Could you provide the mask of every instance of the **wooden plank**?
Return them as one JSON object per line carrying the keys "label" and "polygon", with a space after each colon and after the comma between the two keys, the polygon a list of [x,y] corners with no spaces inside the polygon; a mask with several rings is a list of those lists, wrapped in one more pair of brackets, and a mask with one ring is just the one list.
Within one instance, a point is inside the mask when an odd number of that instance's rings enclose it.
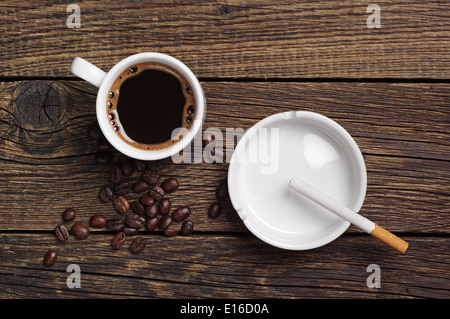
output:
{"label": "wooden plank", "polygon": [[166,53],[182,60],[200,77],[317,78],[421,78],[449,79],[450,12],[446,0],[426,2],[400,0],[393,2],[385,0],[377,2],[381,9],[381,28],[369,29],[366,21],[370,14],[366,11],[369,4],[365,1],[256,1],[231,0],[226,2],[206,1],[168,1],[156,3],[152,1],[84,1],[79,4],[81,12],[81,28],[68,28],[66,22],[70,14],[67,9],[71,1],[41,1],[37,3],[20,0],[0,3],[0,29],[4,35],[0,41],[0,51],[3,58],[0,62],[0,74],[5,77],[32,76],[71,76],[69,69],[73,57],[82,56],[106,71],[125,57],[138,52],[153,51]]}
{"label": "wooden plank", "polygon": [[318,112],[333,119],[343,126],[354,138],[364,153],[405,157],[438,159],[446,161],[450,159],[450,152],[448,130],[450,117],[447,106],[450,101],[448,93],[448,84],[426,83],[350,83],[346,82],[332,83],[328,82],[312,83],[272,82],[252,83],[254,82],[232,83],[205,83],[205,89],[208,105],[208,118],[210,125],[224,129],[222,122],[246,129],[250,120],[253,124],[267,116],[280,112],[298,110]]}
{"label": "wooden plank", "polygon": [[[318,112],[335,120],[345,128],[354,137],[364,153],[416,158],[426,158],[446,161],[450,159],[449,126],[450,117],[448,109],[450,98],[448,94],[449,84],[443,83],[340,83],[245,82],[241,83],[219,82],[203,82],[208,106],[204,128],[215,127],[225,131],[226,127],[247,129],[266,116],[285,111],[302,110]],[[58,81],[37,81],[0,82],[0,111],[2,138],[2,158],[28,163],[46,163],[53,158],[72,157],[95,152],[95,145],[87,140],[86,126],[95,121],[95,88],[84,82]]]}
{"label": "wooden plank", "polygon": [[[72,207],[78,211],[77,221],[87,224],[93,214],[103,214],[109,218],[122,216],[114,209],[112,203],[104,203],[99,200],[98,193],[101,187],[109,185],[107,167],[98,165],[92,155],[79,158],[63,164],[33,165],[6,161],[2,165],[0,187],[4,196],[0,205],[1,230],[18,230],[22,229],[50,231],[61,222],[61,213],[66,209]],[[361,214],[383,225],[392,231],[419,233],[448,233],[450,222],[448,218],[449,209],[448,204],[450,194],[448,189],[450,165],[439,161],[423,161],[374,156],[365,156],[368,173],[368,190]],[[223,212],[220,218],[214,220],[207,217],[207,208],[215,200],[215,189],[226,176],[227,164],[209,164],[173,165],[166,163],[162,172],[160,180],[169,177],[177,177],[181,185],[180,189],[169,197],[174,207],[188,205],[194,210],[190,218],[195,224],[195,229],[203,231],[226,231],[241,232],[246,230],[229,201],[223,201]],[[130,193],[125,196],[129,201],[137,200],[143,193]],[[139,174],[134,174],[128,181],[137,181]],[[360,232],[355,228],[351,227],[348,232]],[[435,171],[441,171],[437,177]]]}
{"label": "wooden plank", "polygon": [[[363,153],[368,171],[368,187],[366,199],[361,213],[395,232],[426,233],[447,233],[450,225],[448,218],[449,209],[450,153],[449,133],[448,84],[332,83],[293,83],[275,82],[253,83],[203,82],[209,105],[204,128],[217,127],[224,131],[228,127],[246,129],[267,115],[289,110],[305,110],[319,112],[336,120],[354,136]],[[95,89],[86,83],[67,81],[22,81],[0,83],[0,129],[2,133],[0,141],[1,174],[0,189],[5,196],[0,203],[1,230],[34,230],[51,231],[61,220],[62,211],[71,206],[79,211],[78,220],[87,223],[93,214],[102,213],[110,217],[118,216],[111,204],[104,204],[98,200],[98,189],[108,183],[108,165],[100,165],[94,160],[97,148],[86,132],[88,125],[94,122]],[[168,158],[163,163],[162,177],[177,176],[182,186],[172,197],[174,207],[187,204],[192,206],[196,230],[246,232],[245,228],[228,201],[224,203],[224,213],[217,221],[207,218],[206,210],[214,199],[215,188],[226,177],[228,164],[172,164]],[[120,154],[113,152],[117,162],[125,158]],[[130,193],[129,200],[137,199],[139,194]],[[136,173],[128,181],[136,181],[140,175]],[[352,227],[348,232],[360,232]]]}
{"label": "wooden plank", "polygon": [[[159,235],[145,235],[149,245],[139,254],[131,254],[128,250],[129,239],[121,249],[115,252],[110,246],[111,235],[95,234],[84,240],[71,239],[62,245],[50,234],[10,234],[0,234],[0,257],[2,264],[0,271],[0,298],[71,298],[75,297],[94,298],[102,297],[115,298],[364,298],[448,298],[450,279],[448,272],[449,254],[449,239],[445,237],[419,238],[415,237],[405,238],[412,244],[405,255],[398,254],[369,236],[344,236],[321,248],[309,251],[287,251],[272,247],[251,236],[224,235],[220,236],[194,234],[189,237],[177,237],[169,238]],[[369,289],[365,281],[370,274],[366,268],[373,263],[381,268],[381,289]],[[81,272],[81,288],[67,288],[66,281],[69,274],[66,270],[69,264],[78,264]],[[52,267],[43,266],[42,259],[48,249],[56,249],[59,253],[57,261]]]}

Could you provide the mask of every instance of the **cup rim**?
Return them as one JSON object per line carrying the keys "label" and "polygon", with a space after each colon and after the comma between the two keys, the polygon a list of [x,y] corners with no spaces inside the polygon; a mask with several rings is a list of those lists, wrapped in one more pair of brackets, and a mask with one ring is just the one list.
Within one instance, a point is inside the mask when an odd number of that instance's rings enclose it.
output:
{"label": "cup rim", "polygon": [[[102,131],[105,137],[112,146],[120,152],[130,157],[141,160],[158,160],[169,157],[179,152],[191,142],[200,130],[204,121],[206,106],[204,92],[200,83],[192,71],[183,63],[179,60],[166,54],[155,52],[144,52],[132,55],[120,61],[109,70],[99,88],[96,101],[96,110],[97,120]],[[191,86],[196,102],[196,109],[193,124],[180,141],[166,148],[159,150],[146,150],[138,149],[126,143],[112,130],[106,115],[105,111],[107,96],[110,88],[114,81],[125,68],[133,64],[143,62],[157,62],[165,64],[172,67],[181,73],[187,79]]]}
{"label": "cup rim", "polygon": [[312,125],[316,125],[325,130],[335,138],[337,143],[346,150],[346,154],[353,160],[356,165],[354,169],[359,184],[355,191],[354,198],[349,208],[356,212],[360,210],[365,198],[367,186],[367,174],[364,159],[359,148],[354,140],[348,132],[336,122],[329,118],[318,113],[306,111],[293,111],[278,113],[267,117],[256,124],[249,129],[240,140],[234,151],[230,163],[228,173],[228,185],[229,195],[233,206],[244,223],[247,228],[257,237],[267,243],[279,248],[291,250],[305,250],[317,248],[329,243],[337,238],[345,232],[350,224],[343,219],[337,223],[335,228],[327,233],[322,237],[303,242],[287,242],[283,237],[283,232],[260,219],[256,210],[248,206],[248,196],[245,196],[246,191],[240,180],[240,165],[237,159],[246,149],[252,134],[257,134],[258,129],[264,127],[268,127],[279,121],[296,118],[300,121],[304,121]]}

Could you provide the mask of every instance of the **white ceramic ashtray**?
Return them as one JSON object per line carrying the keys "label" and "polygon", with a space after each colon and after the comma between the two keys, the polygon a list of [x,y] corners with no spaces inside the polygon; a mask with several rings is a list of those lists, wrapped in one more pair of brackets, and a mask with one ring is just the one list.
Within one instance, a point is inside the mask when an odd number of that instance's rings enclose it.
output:
{"label": "white ceramic ashtray", "polygon": [[248,229],[261,240],[280,248],[295,250],[303,250],[316,248],[331,242],[345,232],[350,223],[291,189],[288,185],[293,176],[299,177],[309,184],[325,193],[341,204],[358,213],[365,199],[367,178],[364,160],[358,146],[348,132],[333,120],[317,113],[302,111],[274,114],[264,119],[248,130],[240,140],[231,158],[228,175],[228,189],[233,206]]}

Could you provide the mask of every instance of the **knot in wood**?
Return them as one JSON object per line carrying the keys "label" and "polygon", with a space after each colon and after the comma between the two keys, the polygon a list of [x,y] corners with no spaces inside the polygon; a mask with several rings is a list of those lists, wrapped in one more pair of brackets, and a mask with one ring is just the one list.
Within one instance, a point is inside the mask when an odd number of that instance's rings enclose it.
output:
{"label": "knot in wood", "polygon": [[219,13],[222,15],[227,15],[231,13],[231,8],[228,6],[224,5],[219,8]]}
{"label": "knot in wood", "polygon": [[64,97],[52,83],[48,81],[25,81],[17,89],[15,93],[15,117],[19,125],[23,128],[41,131],[55,128],[61,121],[65,113],[67,106],[66,100]]}

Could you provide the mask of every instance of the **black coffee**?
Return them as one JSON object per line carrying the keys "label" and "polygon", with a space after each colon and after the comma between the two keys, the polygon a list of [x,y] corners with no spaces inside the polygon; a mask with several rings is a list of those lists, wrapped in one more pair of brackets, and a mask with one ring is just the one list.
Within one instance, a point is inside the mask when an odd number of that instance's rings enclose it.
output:
{"label": "black coffee", "polygon": [[195,100],[189,83],[180,72],[164,64],[147,62],[133,65],[120,74],[111,87],[107,101],[106,109],[108,118],[113,128],[122,139],[136,148],[156,150],[165,148],[177,142],[178,139],[171,140],[174,130],[182,127],[189,129],[193,122],[193,117],[195,110]]}

